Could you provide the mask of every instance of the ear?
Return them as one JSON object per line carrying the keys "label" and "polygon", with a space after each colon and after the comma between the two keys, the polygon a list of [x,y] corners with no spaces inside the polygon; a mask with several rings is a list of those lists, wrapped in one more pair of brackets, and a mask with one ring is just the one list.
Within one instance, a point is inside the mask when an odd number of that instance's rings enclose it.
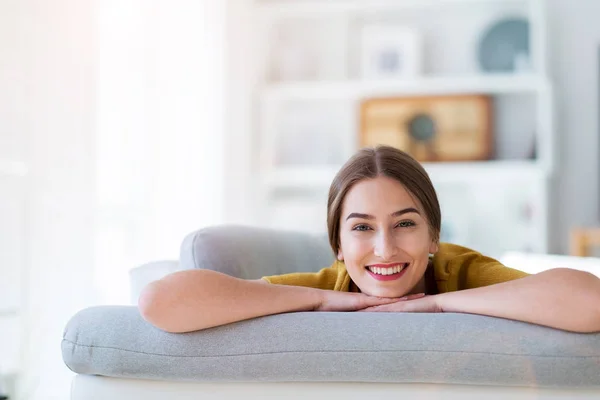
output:
{"label": "ear", "polygon": [[429,252],[430,254],[434,254],[438,252],[439,248],[439,244],[438,241],[432,241],[429,248]]}
{"label": "ear", "polygon": [[344,260],[342,250],[341,248],[338,249],[337,258],[339,261],[343,261]]}

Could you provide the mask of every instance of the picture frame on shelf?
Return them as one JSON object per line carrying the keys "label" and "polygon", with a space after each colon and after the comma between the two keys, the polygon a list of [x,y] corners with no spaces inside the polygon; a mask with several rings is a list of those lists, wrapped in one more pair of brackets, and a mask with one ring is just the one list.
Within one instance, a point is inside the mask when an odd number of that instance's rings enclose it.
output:
{"label": "picture frame on shelf", "polygon": [[387,145],[395,147],[407,152],[421,162],[481,161],[491,159],[493,144],[491,98],[486,95],[451,95],[447,96],[422,96],[387,98],[374,98],[363,101],[360,108],[360,147]]}
{"label": "picture frame on shelf", "polygon": [[395,25],[371,24],[362,27],[360,34],[360,78],[365,79],[399,79],[416,77],[422,74],[422,42],[419,32],[415,29],[407,26]]}

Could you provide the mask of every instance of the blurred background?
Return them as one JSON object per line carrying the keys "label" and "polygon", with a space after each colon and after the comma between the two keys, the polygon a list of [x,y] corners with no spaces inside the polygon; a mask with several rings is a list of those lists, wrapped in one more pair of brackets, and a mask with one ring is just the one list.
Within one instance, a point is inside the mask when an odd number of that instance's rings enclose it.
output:
{"label": "blurred background", "polygon": [[409,151],[425,165],[438,191],[443,211],[442,240],[466,245],[496,257],[508,251],[564,254],[577,253],[593,238],[599,221],[598,104],[600,65],[600,3],[596,0],[171,0],[0,0],[0,387],[14,399],[67,399],[72,374],[62,363],[59,340],[67,320],[81,308],[97,304],[129,304],[128,270],[149,261],[177,259],[182,238],[193,230],[214,224],[233,223],[324,233],[328,184],[342,163],[361,146],[384,143]]}

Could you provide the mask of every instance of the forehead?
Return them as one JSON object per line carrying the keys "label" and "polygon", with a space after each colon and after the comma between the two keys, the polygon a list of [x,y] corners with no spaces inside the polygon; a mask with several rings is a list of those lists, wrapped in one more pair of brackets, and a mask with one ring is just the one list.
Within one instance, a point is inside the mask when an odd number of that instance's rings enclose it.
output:
{"label": "forehead", "polygon": [[355,184],[347,193],[342,206],[342,213],[347,214],[353,212],[359,212],[373,214],[383,213],[388,214],[404,208],[413,207],[420,210],[421,208],[419,203],[403,185],[395,179],[384,176],[379,176],[372,179],[365,179]]}

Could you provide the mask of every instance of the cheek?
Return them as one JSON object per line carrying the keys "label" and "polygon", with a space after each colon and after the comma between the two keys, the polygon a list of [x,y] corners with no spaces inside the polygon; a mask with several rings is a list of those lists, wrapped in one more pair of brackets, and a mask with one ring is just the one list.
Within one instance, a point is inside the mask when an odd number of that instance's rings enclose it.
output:
{"label": "cheek", "polygon": [[409,233],[400,233],[397,237],[397,245],[404,250],[407,251],[418,254],[423,253],[429,254],[429,252],[431,245],[431,239],[428,230],[424,229],[420,229]]}
{"label": "cheek", "polygon": [[345,233],[340,235],[340,243],[344,258],[346,262],[351,262],[354,260],[362,258],[365,254],[372,251],[372,245],[368,238],[355,235],[352,233]]}

